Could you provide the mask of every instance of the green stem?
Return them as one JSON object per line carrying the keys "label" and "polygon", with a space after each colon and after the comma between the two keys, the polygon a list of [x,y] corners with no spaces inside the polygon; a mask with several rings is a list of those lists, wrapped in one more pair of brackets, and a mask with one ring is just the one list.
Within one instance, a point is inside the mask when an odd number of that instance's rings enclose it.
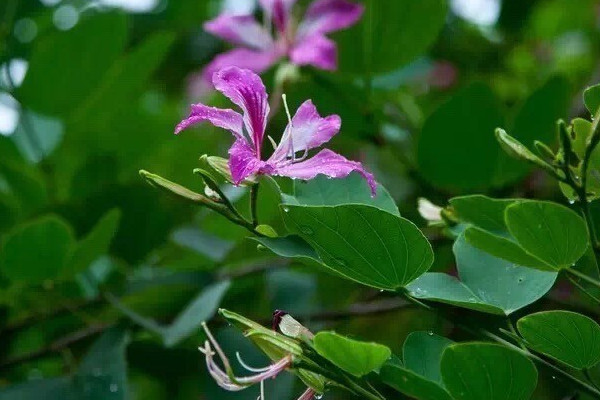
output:
{"label": "green stem", "polygon": [[580,290],[594,301],[598,303],[600,303],[600,299],[595,296],[592,294],[572,277],[569,275],[567,275],[567,279]]}
{"label": "green stem", "polygon": [[600,141],[600,106],[594,116],[592,122],[592,130],[590,138],[587,144],[582,162],[580,174],[581,184],[578,188],[574,188],[576,191],[579,198],[580,205],[588,226],[590,236],[594,249],[598,249],[598,242],[594,222],[592,218],[587,197],[587,178],[589,165],[593,151],[594,151]]}
{"label": "green stem", "polygon": [[[516,338],[520,338],[520,337],[515,328],[513,322],[510,318],[511,317],[507,317],[507,324],[510,331],[512,335]],[[520,341],[518,341],[519,345],[522,349],[528,353],[529,353],[529,351],[525,345]]]}
{"label": "green stem", "polygon": [[139,173],[146,181],[152,185],[178,197],[199,205],[204,206],[217,212],[232,222],[245,228],[257,236],[265,236],[255,230],[256,225],[243,218],[238,217],[231,209],[224,204],[213,201],[207,197],[157,175],[156,175],[142,169]]}
{"label": "green stem", "polygon": [[257,207],[258,199],[259,187],[259,183],[255,183],[257,184],[251,186],[250,193],[250,201],[251,215],[253,228],[257,226],[258,224],[258,214]]}
{"label": "green stem", "polygon": [[598,288],[600,288],[600,281],[596,280],[592,278],[573,268],[569,268],[565,269],[565,271],[570,274],[588,283],[597,287]]}

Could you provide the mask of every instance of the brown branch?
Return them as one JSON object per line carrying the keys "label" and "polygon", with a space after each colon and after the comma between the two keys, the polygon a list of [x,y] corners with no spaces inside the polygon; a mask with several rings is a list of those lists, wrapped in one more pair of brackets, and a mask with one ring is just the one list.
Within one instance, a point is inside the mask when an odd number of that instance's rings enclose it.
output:
{"label": "brown branch", "polygon": [[44,357],[49,354],[59,352],[80,341],[96,335],[115,325],[109,322],[108,324],[99,324],[91,325],[80,330],[71,333],[56,340],[47,346],[34,351],[17,356],[0,362],[0,369],[5,369],[20,363],[33,361]]}

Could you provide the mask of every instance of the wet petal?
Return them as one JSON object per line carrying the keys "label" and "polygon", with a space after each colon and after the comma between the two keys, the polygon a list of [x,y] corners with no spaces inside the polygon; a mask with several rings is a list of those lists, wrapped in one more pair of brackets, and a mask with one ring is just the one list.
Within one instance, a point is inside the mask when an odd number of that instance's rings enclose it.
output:
{"label": "wet petal", "polygon": [[237,137],[241,137],[243,132],[242,128],[243,124],[242,116],[238,113],[230,109],[222,109],[214,107],[210,107],[203,104],[192,104],[189,116],[178,124],[175,130],[175,134],[179,133],[190,126],[202,122],[207,121],[216,126],[230,131]]}
{"label": "wet petal", "polygon": [[335,135],[339,132],[341,124],[341,118],[337,115],[332,115],[322,118],[311,100],[306,100],[298,109],[292,120],[292,124],[287,126],[280,143],[276,150],[271,157],[269,161],[275,163],[289,157],[294,153],[315,148],[329,141]]}
{"label": "wet petal", "polygon": [[254,150],[244,138],[238,138],[229,150],[229,166],[233,181],[236,185],[242,182],[245,178],[258,172],[263,167],[265,163],[258,158]]}
{"label": "wet petal", "polygon": [[291,10],[296,0],[260,0],[260,3],[263,9],[272,19],[275,25],[279,32],[283,32],[286,30],[289,19],[291,14]]}
{"label": "wet petal", "polygon": [[335,70],[337,67],[337,48],[335,42],[319,34],[315,34],[304,38],[297,42],[293,49],[291,51],[289,56],[293,63],[297,65],[312,65],[321,69],[330,70]]}
{"label": "wet petal", "polygon": [[373,196],[376,192],[376,183],[372,174],[366,171],[363,167],[361,163],[348,160],[342,156],[328,149],[324,149],[313,157],[305,161],[282,166],[276,166],[273,175],[277,175],[306,180],[314,179],[319,173],[334,178],[342,178],[348,176],[351,172],[355,171],[361,174],[370,186]]}
{"label": "wet petal", "polygon": [[344,0],[317,0],[310,5],[298,30],[298,37],[302,38],[316,34],[324,34],[346,28],[356,23],[361,17],[364,11],[364,6],[360,4],[354,3]]}
{"label": "wet petal", "polygon": [[204,24],[204,29],[208,32],[227,41],[237,45],[247,46],[254,49],[264,50],[273,46],[273,40],[270,34],[250,15],[235,15],[223,14]]}
{"label": "wet petal", "polygon": [[259,76],[250,70],[233,67],[227,67],[214,74],[213,81],[215,88],[220,91],[243,110],[244,115],[243,118],[244,124],[254,146],[256,157],[260,159],[260,151],[266,126],[267,118],[269,110],[268,98],[265,87]]}

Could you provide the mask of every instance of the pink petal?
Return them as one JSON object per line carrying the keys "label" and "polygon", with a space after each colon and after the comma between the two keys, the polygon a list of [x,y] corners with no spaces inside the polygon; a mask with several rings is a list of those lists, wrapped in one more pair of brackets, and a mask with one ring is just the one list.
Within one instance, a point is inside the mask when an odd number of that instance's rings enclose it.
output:
{"label": "pink petal", "polygon": [[192,125],[206,121],[207,121],[216,126],[231,131],[236,137],[241,137],[243,130],[243,123],[242,116],[238,113],[230,109],[223,109],[207,106],[203,104],[192,104],[189,116],[178,124],[175,130],[175,134],[179,134],[183,130]]}
{"label": "pink petal", "polygon": [[291,14],[291,10],[296,0],[260,0],[260,3],[263,9],[272,19],[275,25],[279,32],[285,32]]}
{"label": "pink petal", "polygon": [[275,47],[265,51],[258,51],[242,48],[238,48],[218,55],[205,67],[201,73],[195,74],[190,77],[188,87],[188,92],[192,98],[203,97],[213,89],[212,80],[214,73],[226,67],[234,66],[251,70],[259,74],[263,72],[273,65],[284,54]]}
{"label": "pink petal", "polygon": [[337,115],[332,115],[322,118],[311,100],[306,100],[298,109],[292,120],[292,124],[287,126],[279,145],[269,160],[272,164],[290,157],[297,152],[313,149],[329,141],[335,135],[339,132],[341,125],[341,118]]}
{"label": "pink petal", "polygon": [[260,159],[260,151],[266,126],[267,118],[269,110],[268,98],[265,87],[259,76],[247,69],[242,69],[235,67],[227,67],[214,74],[213,79],[213,83],[216,89],[220,91],[243,110],[244,115],[243,118],[246,129],[250,135],[251,140],[254,145],[256,157]]}
{"label": "pink petal", "polygon": [[256,173],[266,164],[258,158],[254,150],[246,140],[245,138],[241,137],[237,139],[229,150],[229,165],[233,180],[236,185],[243,181],[247,177]]}
{"label": "pink petal", "polygon": [[305,180],[309,180],[315,178],[319,173],[334,178],[342,178],[348,176],[351,172],[355,171],[359,173],[365,178],[369,185],[374,196],[376,192],[376,183],[372,174],[366,171],[363,167],[361,163],[348,160],[342,156],[328,149],[324,149],[308,160],[283,166],[276,166],[272,174]]}
{"label": "pink petal", "polygon": [[337,48],[335,42],[319,34],[318,34],[307,37],[305,37],[298,42],[291,51],[289,56],[293,63],[297,65],[312,65],[321,69],[330,70],[335,70],[337,67]]}
{"label": "pink petal", "polygon": [[317,0],[310,5],[298,29],[298,37],[302,38],[316,34],[324,34],[346,28],[356,23],[361,17],[364,11],[364,6],[360,4],[354,3],[344,0]]}
{"label": "pink petal", "polygon": [[263,50],[267,49],[273,46],[273,40],[270,34],[250,15],[235,15],[223,14],[204,24],[204,29],[210,33],[234,44],[239,45],[247,46],[254,49]]}

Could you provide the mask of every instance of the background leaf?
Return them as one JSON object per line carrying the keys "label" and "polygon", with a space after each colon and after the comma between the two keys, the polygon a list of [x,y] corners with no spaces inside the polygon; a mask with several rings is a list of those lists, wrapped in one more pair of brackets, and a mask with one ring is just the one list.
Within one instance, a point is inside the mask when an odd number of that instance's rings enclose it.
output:
{"label": "background leaf", "polygon": [[577,369],[591,368],[600,361],[600,326],[590,318],[580,314],[566,311],[546,311],[525,316],[517,322],[518,331],[526,341],[528,347],[534,350],[547,355]]}
{"label": "background leaf", "polygon": [[[446,2],[441,0],[425,0],[417,2],[406,2],[402,1],[385,4],[375,0],[364,0],[366,10],[361,22],[356,26],[337,35],[339,45],[340,63],[340,70],[359,74],[387,72],[411,62],[426,51],[433,43],[444,25],[448,7]],[[390,40],[381,40],[388,37]]]}
{"label": "background leaf", "polygon": [[502,125],[503,118],[497,100],[491,90],[485,84],[475,83],[457,93],[429,116],[424,125],[418,141],[417,157],[420,171],[429,182],[440,187],[455,190],[470,190],[489,186],[494,176],[499,149],[494,136],[494,129]]}
{"label": "background leaf", "polygon": [[62,272],[74,243],[74,240],[71,229],[64,221],[55,216],[47,216],[18,228],[6,237],[0,256],[0,263],[4,275],[14,282],[37,284],[44,282],[45,280],[57,278]]}

